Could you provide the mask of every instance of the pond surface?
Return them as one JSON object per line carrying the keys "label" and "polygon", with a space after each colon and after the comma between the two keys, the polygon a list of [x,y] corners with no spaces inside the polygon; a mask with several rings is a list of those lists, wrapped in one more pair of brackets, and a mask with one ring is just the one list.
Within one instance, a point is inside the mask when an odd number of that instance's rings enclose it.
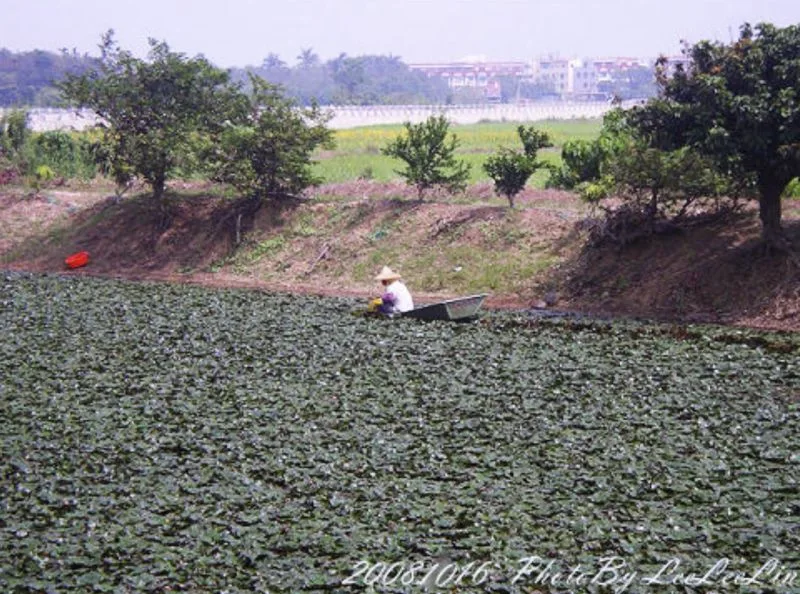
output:
{"label": "pond surface", "polygon": [[5,273],[0,290],[0,587],[12,592],[237,592],[362,591],[411,592],[428,585],[446,592],[614,591],[683,592],[686,585],[731,591],[742,590],[792,592],[799,588],[800,542],[800,351],[796,338],[727,330],[567,320],[530,320],[521,315],[490,315],[473,324],[368,320],[351,315],[355,301],[166,285]]}

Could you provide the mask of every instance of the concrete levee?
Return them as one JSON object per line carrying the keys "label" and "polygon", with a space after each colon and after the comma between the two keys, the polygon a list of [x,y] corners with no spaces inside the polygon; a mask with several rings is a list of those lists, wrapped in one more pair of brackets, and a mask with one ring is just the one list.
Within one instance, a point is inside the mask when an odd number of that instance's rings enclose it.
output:
{"label": "concrete levee", "polygon": [[[363,126],[422,122],[432,115],[444,114],[453,124],[469,124],[481,122],[531,122],[547,120],[563,120],[587,118],[600,118],[613,107],[607,102],[549,102],[548,103],[477,105],[447,105],[333,106],[325,108],[333,112],[330,128],[341,129]],[[96,115],[89,110],[75,110],[51,108],[32,108],[27,110],[31,129],[35,131],[68,130],[82,130],[90,127],[99,121]],[[0,109],[0,118],[11,109]]]}

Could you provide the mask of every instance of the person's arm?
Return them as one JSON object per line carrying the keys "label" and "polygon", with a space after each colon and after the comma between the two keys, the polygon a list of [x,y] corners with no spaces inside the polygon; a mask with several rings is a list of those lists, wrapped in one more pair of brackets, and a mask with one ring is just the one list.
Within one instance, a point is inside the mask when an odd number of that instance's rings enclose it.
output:
{"label": "person's arm", "polygon": [[381,307],[381,311],[388,314],[394,312],[397,299],[394,293],[390,292],[385,292],[381,297],[382,304]]}
{"label": "person's arm", "polygon": [[393,306],[396,304],[397,298],[393,292],[385,292],[381,297],[383,303],[388,304]]}

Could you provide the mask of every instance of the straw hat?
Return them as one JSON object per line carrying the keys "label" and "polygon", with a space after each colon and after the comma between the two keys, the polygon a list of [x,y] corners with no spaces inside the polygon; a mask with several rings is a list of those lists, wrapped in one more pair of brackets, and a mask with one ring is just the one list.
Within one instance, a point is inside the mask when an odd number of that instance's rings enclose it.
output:
{"label": "straw hat", "polygon": [[380,281],[388,281],[400,279],[401,275],[391,270],[388,266],[384,266],[380,273],[375,277],[375,280]]}

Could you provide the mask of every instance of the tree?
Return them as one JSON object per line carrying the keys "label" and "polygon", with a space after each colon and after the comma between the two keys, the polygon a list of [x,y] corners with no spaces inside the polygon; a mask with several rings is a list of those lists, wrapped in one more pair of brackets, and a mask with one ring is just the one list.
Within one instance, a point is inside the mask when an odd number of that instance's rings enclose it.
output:
{"label": "tree", "polygon": [[537,160],[537,153],[539,149],[553,146],[547,133],[531,127],[520,126],[516,129],[523,144],[523,151],[521,152],[504,147],[499,150],[498,154],[489,157],[484,165],[484,169],[494,182],[496,193],[504,196],[508,199],[510,208],[514,208],[514,198],[525,186],[530,176],[538,169],[545,167],[545,163]]}
{"label": "tree", "polygon": [[[283,85],[286,95],[297,99],[300,104],[309,105],[315,100],[321,104],[333,103],[350,105],[444,103],[449,92],[446,82],[439,77],[428,77],[425,73],[412,69],[395,56],[375,55],[349,56],[343,53],[331,60],[321,64],[318,57],[311,49],[305,49],[297,58],[296,64],[289,68],[276,54],[269,54],[258,67],[231,70],[231,78],[246,84],[248,70],[274,84]],[[2,54],[0,54],[0,76],[2,76]],[[0,100],[2,100],[2,79],[0,79]]]}
{"label": "tree", "polygon": [[261,68],[269,70],[272,69],[283,69],[287,67],[287,65],[280,57],[277,53],[272,52],[267,55],[267,57],[263,60]]}
{"label": "tree", "polygon": [[425,121],[418,124],[404,123],[406,134],[399,136],[382,149],[382,154],[402,160],[406,163],[406,169],[395,171],[417,189],[418,199],[422,202],[426,190],[437,186],[441,186],[454,193],[465,189],[471,166],[455,158],[455,152],[459,144],[455,134],[451,134],[448,142],[449,123],[444,115],[431,116]]}
{"label": "tree", "polygon": [[741,27],[739,39],[729,45],[703,41],[686,50],[690,60],[688,69],[677,67],[670,77],[668,60],[661,58],[657,64],[657,80],[661,95],[631,114],[633,124],[657,147],[670,150],[686,145],[712,158],[720,171],[736,179],[743,184],[752,183],[759,196],[762,237],[766,245],[783,249],[788,247],[781,225],[781,196],[792,179],[800,175],[800,26],[778,28],[770,24],[759,24],[754,28],[747,24]]}
{"label": "tree", "polygon": [[561,155],[562,165],[552,169],[546,186],[571,190],[584,184],[598,182],[602,176],[606,164],[617,155],[628,150],[633,142],[633,131],[628,120],[628,113],[617,107],[606,113],[603,119],[603,124],[599,137],[593,140],[575,139],[567,140],[563,145]]}
{"label": "tree", "polygon": [[232,185],[257,203],[256,208],[264,199],[296,197],[305,189],[321,182],[312,172],[312,153],[319,147],[333,148],[333,133],[325,126],[331,117],[316,106],[299,109],[293,100],[285,97],[280,88],[256,76],[250,75],[252,92],[241,99],[238,112],[218,134],[213,136],[203,155],[215,180]]}
{"label": "tree", "polygon": [[167,179],[185,162],[196,134],[211,131],[226,119],[226,111],[239,91],[229,84],[228,74],[214,67],[204,57],[186,58],[183,54],[171,52],[166,43],[149,40],[150,50],[147,61],[140,60],[117,45],[110,30],[103,36],[98,69],[80,74],[69,74],[59,86],[65,98],[78,107],[87,107],[95,111],[103,122],[105,149],[101,152],[108,161],[109,169],[118,180],[140,175],[151,187],[154,200],[163,201]]}
{"label": "tree", "polygon": [[312,48],[303,48],[300,53],[297,57],[298,63],[300,68],[305,69],[316,67],[320,64],[320,60],[318,54],[315,53]]}
{"label": "tree", "polygon": [[4,155],[10,158],[18,158],[30,137],[31,131],[28,125],[28,113],[24,110],[16,109],[11,111],[0,119],[0,156]]}
{"label": "tree", "polygon": [[330,104],[335,84],[329,69],[319,61],[319,56],[310,49],[304,49],[298,57],[299,62],[297,66],[290,71],[290,75],[286,80],[286,86],[292,88],[294,97],[303,105],[308,106],[315,103]]}
{"label": "tree", "polygon": [[623,244],[660,232],[672,232],[691,219],[717,217],[739,208],[738,200],[747,190],[717,168],[713,159],[687,146],[665,151],[653,146],[631,122],[632,110],[615,109],[606,114],[600,136],[592,141],[577,141],[565,143],[562,153],[563,166],[552,172],[548,185],[576,190],[584,200],[605,213],[603,220],[591,226],[591,240],[596,243],[608,241]]}
{"label": "tree", "polygon": [[713,217],[737,208],[738,189],[731,185],[728,177],[719,173],[711,159],[687,147],[666,152],[652,147],[632,135],[625,150],[609,154],[602,167],[602,176],[598,182],[580,186],[583,198],[595,204],[610,194],[623,204],[604,209],[607,215],[605,229],[609,238],[622,243],[663,230],[674,230],[691,214]]}
{"label": "tree", "polygon": [[80,56],[74,51],[70,54],[64,51],[59,54],[39,50],[15,53],[0,48],[0,106],[58,106],[60,97],[52,83],[62,79],[66,72],[85,70],[92,65],[92,59],[87,56]]}

